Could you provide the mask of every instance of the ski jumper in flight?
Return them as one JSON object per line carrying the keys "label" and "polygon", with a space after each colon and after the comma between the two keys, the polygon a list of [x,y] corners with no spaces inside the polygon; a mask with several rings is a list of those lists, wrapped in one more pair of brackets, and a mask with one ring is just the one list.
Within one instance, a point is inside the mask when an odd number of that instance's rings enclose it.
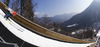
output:
{"label": "ski jumper in flight", "polygon": [[7,10],[7,12],[5,16],[3,17],[7,19],[10,17],[14,15],[14,16],[17,15],[17,12],[10,9],[11,8],[6,8]]}

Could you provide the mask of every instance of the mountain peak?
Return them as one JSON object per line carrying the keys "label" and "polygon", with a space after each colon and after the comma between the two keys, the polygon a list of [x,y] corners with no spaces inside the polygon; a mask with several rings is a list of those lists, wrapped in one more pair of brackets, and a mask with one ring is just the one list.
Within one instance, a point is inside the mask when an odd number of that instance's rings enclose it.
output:
{"label": "mountain peak", "polygon": [[100,22],[100,0],[93,0],[93,1],[87,9],[86,9],[81,13],[74,16],[70,19],[66,21],[62,24],[64,29],[67,29],[67,26],[70,25],[77,23],[78,25],[74,28],[78,27],[76,28],[83,28],[92,26],[94,23]]}

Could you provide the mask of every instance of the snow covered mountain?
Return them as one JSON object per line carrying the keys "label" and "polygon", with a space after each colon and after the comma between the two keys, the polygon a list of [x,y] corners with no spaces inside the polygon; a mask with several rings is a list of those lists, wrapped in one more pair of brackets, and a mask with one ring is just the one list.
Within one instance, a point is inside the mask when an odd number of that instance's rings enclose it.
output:
{"label": "snow covered mountain", "polygon": [[61,28],[67,29],[67,26],[72,25],[77,23],[77,26],[73,26],[76,28],[83,28],[92,26],[94,23],[99,22],[100,22],[100,0],[93,0],[93,1],[87,9],[86,9],[81,13],[74,16],[70,19],[62,23],[63,27]]}
{"label": "snow covered mountain", "polygon": [[57,15],[53,17],[52,16],[52,21],[57,22],[63,22],[69,19],[77,13],[68,13],[70,14],[65,14]]}

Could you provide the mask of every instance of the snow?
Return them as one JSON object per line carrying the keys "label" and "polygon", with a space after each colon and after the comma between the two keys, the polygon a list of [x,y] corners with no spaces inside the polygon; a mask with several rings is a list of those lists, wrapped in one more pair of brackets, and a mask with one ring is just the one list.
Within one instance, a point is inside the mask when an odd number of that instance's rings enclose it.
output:
{"label": "snow", "polygon": [[[77,44],[73,43],[62,42],[54,40],[47,38],[43,37],[32,32],[26,29],[19,25],[11,19],[10,18],[11,22],[8,23],[4,18],[3,16],[5,15],[1,9],[0,10],[0,14],[1,12],[0,16],[0,20],[3,25],[11,32],[16,36],[25,41],[33,45],[35,45],[41,47],[86,47],[94,43],[81,44]],[[23,30],[23,31],[17,29],[19,29],[19,28]]]}
{"label": "snow", "polygon": [[61,29],[58,29],[58,32],[61,32]]}
{"label": "snow", "polygon": [[77,33],[75,32],[70,33],[73,35],[74,35]]}
{"label": "snow", "polygon": [[100,29],[97,34],[98,37],[100,37]]}
{"label": "snow", "polygon": [[69,27],[67,28],[77,26],[79,24],[73,24],[71,25],[66,26]]}

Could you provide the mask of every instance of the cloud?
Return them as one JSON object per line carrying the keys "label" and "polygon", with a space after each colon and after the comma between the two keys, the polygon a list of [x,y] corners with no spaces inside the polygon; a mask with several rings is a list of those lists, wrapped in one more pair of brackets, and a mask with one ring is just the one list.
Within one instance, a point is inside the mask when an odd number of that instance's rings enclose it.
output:
{"label": "cloud", "polygon": [[39,15],[41,13],[37,12],[34,12],[35,15]]}

